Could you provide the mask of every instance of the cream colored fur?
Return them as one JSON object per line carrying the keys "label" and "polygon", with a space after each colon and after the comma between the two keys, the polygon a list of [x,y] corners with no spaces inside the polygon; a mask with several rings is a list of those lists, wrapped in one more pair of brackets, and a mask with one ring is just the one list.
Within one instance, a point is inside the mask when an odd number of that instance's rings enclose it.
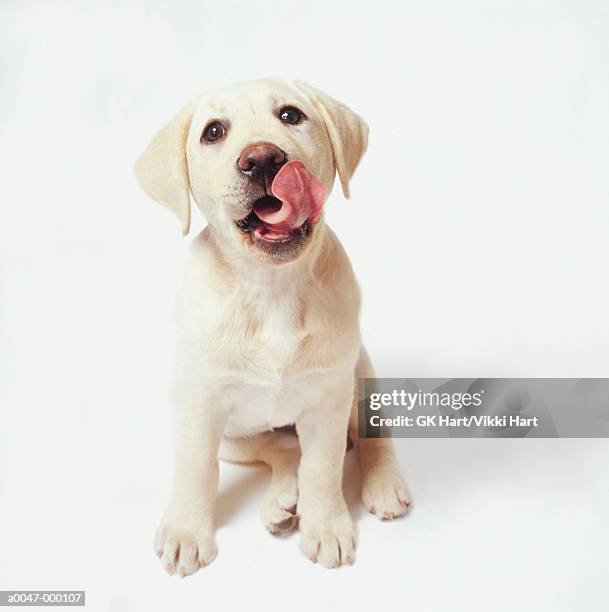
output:
{"label": "cream colored fur", "polygon": [[[190,225],[190,194],[206,216],[209,226],[193,241],[179,303],[179,333],[174,395],[176,431],[175,479],[172,497],[155,537],[155,547],[166,569],[184,576],[211,562],[215,558],[214,519],[219,457],[236,462],[263,461],[271,466],[273,477],[262,508],[263,522],[272,533],[288,532],[300,519],[301,549],[308,557],[329,568],[353,561],[357,534],[342,493],[342,473],[348,430],[355,443],[362,469],[363,500],[368,509],[383,519],[403,515],[409,499],[389,440],[358,440],[355,389],[358,376],[373,376],[372,367],[359,337],[359,292],[350,263],[337,237],[320,219],[310,244],[298,259],[280,265],[263,261],[248,249],[234,223],[249,212],[246,183],[234,165],[244,147],[260,141],[270,142],[287,152],[290,159],[300,159],[330,192],[337,172],[347,197],[349,182],[367,145],[367,126],[353,111],[308,85],[278,79],[242,83],[201,97],[184,108],[153,140],[136,165],[136,175],[146,193],[176,213],[186,234]],[[229,135],[224,143],[211,146],[200,143],[201,132],[211,118],[230,122]],[[286,126],[277,119],[277,110],[284,105],[297,105],[309,118],[300,126]],[[272,429],[294,424],[299,437]]]}

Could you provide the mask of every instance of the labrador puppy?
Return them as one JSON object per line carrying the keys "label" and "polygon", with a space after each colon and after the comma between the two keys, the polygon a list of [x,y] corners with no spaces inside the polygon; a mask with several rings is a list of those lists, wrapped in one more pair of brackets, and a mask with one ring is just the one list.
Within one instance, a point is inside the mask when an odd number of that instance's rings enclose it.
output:
{"label": "labrador puppy", "polygon": [[174,491],[155,538],[155,548],[167,572],[187,576],[215,559],[214,514],[218,483],[218,458],[236,462],[263,461],[273,472],[262,508],[262,520],[271,534],[287,533],[299,522],[302,553],[329,568],[353,562],[357,535],[342,492],[343,465],[348,437],[353,441],[361,466],[364,507],[384,520],[403,515],[410,502],[390,440],[357,438],[357,378],[374,376],[372,365],[361,342],[359,324],[360,295],[351,266],[339,240],[323,220],[323,206],[338,173],[344,195],[349,198],[349,182],[367,146],[367,125],[351,109],[305,83],[271,79],[238,84],[204,95],[185,107],[157,134],[135,165],[136,178],[149,196],[176,213],[185,235],[190,230],[191,196],[209,222],[192,243],[178,307],[179,333],[174,392],[176,441]]}

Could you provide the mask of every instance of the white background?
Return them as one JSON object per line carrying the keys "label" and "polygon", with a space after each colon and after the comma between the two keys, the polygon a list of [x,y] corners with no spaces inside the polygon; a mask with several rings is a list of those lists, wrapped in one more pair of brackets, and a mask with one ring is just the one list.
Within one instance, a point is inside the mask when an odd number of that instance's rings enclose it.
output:
{"label": "white background", "polygon": [[609,447],[606,441],[399,440],[396,445],[415,501],[411,516],[394,524],[382,524],[365,513],[357,501],[357,468],[348,457],[346,491],[359,526],[361,542],[356,566],[331,572],[310,564],[297,551],[297,536],[278,541],[265,533],[256,513],[268,475],[261,467],[222,466],[218,560],[187,581],[165,576],[151,550],[151,537],[167,497],[171,474],[170,412],[167,400],[172,352],[172,301],[188,241],[180,239],[178,222],[139,191],[131,175],[132,163],[155,131],[195,94],[235,81],[275,75],[304,79],[352,106],[371,126],[370,148],[352,184],[352,201],[344,202],[337,188],[327,205],[327,218],[348,250],[364,292],[363,332],[380,376],[609,376],[609,112],[609,17],[606,3],[589,1],[465,2],[152,2],[3,2],[0,7],[0,292],[0,467],[0,588],[87,588],[88,609],[113,611],[410,609],[417,610],[607,610],[605,556],[608,545]]}

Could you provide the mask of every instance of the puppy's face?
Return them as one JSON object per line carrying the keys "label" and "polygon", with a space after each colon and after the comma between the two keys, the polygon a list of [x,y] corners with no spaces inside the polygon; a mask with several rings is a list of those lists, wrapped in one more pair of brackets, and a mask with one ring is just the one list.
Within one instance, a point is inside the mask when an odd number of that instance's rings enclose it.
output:
{"label": "puppy's face", "polygon": [[315,234],[317,224],[304,220],[302,224],[274,238],[255,230],[262,222],[253,210],[255,204],[280,208],[282,203],[272,195],[271,185],[278,171],[289,160],[300,160],[310,172],[322,182],[328,194],[331,190],[335,172],[333,153],[325,125],[316,109],[301,91],[282,82],[261,81],[232,86],[213,94],[203,95],[196,104],[187,143],[187,161],[192,195],[221,240],[236,248],[244,249],[266,261],[280,263],[294,259],[306,251]]}
{"label": "puppy's face", "polygon": [[286,163],[297,160],[324,186],[326,195],[330,193],[337,169],[346,195],[350,178],[366,147],[367,129],[362,120],[345,106],[306,85],[280,80],[265,80],[234,85],[214,93],[201,95],[196,102],[185,109],[155,138],[136,166],[136,173],[144,189],[154,198],[169,206],[179,215],[186,232],[190,222],[189,191],[204,214],[216,238],[227,251],[236,251],[266,263],[277,264],[290,262],[305,254],[317,236],[321,217],[299,218],[297,222],[279,231],[269,231],[257,213],[261,210],[279,210],[283,203],[272,194],[273,179]]}

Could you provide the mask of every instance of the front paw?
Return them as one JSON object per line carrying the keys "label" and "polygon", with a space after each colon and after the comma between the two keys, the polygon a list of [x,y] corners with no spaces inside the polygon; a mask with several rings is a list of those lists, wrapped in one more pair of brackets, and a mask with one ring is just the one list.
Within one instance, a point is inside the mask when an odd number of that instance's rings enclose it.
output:
{"label": "front paw", "polygon": [[355,526],[344,502],[339,505],[339,509],[334,511],[319,512],[310,514],[303,508],[300,523],[300,530],[302,534],[300,544],[301,551],[313,562],[318,562],[326,568],[334,568],[347,564],[352,564],[355,559],[355,549],[357,544]]}
{"label": "front paw", "polygon": [[177,572],[182,578],[195,573],[198,569],[210,564],[217,554],[212,521],[203,519],[203,511],[199,508],[188,509],[184,505],[172,504],[165,514],[155,536],[154,546],[163,566],[170,575]]}

